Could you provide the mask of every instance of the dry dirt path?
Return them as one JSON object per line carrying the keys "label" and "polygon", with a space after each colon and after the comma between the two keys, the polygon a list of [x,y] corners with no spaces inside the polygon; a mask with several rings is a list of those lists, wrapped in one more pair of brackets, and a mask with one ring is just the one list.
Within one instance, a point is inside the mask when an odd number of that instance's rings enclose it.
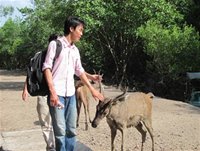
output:
{"label": "dry dirt path", "polygon": [[[194,107],[188,104],[182,102],[169,100],[160,98],[155,98],[153,102],[153,124],[155,144],[155,151],[200,151],[200,108]],[[28,102],[23,102],[21,99],[21,94],[25,77],[21,72],[0,70],[0,132],[3,133],[7,132],[30,131],[38,131],[40,128],[36,111],[36,98],[30,96]],[[78,140],[90,147],[94,151],[110,151],[110,131],[105,119],[101,122],[99,126],[95,129],[90,126],[88,131],[84,131],[84,115],[82,109],[82,113],[80,119],[80,125],[77,129],[78,136]],[[140,149],[141,137],[135,128],[129,128],[126,140],[127,151],[139,151]],[[114,89],[105,89],[106,96],[114,96],[120,93],[120,92]],[[147,139],[144,146],[144,151],[151,151],[151,141],[149,135],[147,135]],[[95,110],[95,106],[98,102],[92,101],[90,107],[92,117],[94,117]],[[120,133],[118,131],[116,141],[116,149],[119,150],[121,137]],[[31,151],[36,151],[34,150],[28,150]]]}

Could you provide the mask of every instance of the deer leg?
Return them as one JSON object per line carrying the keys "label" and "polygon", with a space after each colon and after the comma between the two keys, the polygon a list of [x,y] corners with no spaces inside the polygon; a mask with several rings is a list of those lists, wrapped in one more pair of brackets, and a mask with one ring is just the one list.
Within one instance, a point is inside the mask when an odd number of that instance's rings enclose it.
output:
{"label": "deer leg", "polygon": [[84,97],[84,93],[82,96],[83,99],[82,100],[84,108],[85,120],[85,130],[88,130],[88,125],[87,118],[88,120],[87,113],[87,98]]}
{"label": "deer leg", "polygon": [[143,151],[143,143],[145,142],[146,138],[146,130],[145,130],[142,128],[143,126],[141,122],[139,122],[137,126],[134,127],[141,133],[142,137],[142,142],[141,151]]}
{"label": "deer leg", "polygon": [[77,113],[77,117],[76,126],[79,127],[79,122],[80,112],[82,104],[82,102],[80,96],[80,92],[77,91],[79,91],[77,88],[76,97]]}
{"label": "deer leg", "polygon": [[125,147],[126,149],[125,144],[125,140],[127,128],[123,128],[121,129],[120,130],[122,135],[121,144],[121,151],[125,151]]}
{"label": "deer leg", "polygon": [[150,121],[146,119],[146,120],[143,121],[144,124],[146,128],[150,135],[152,142],[152,151],[154,151],[154,141],[153,134],[153,130],[152,126],[151,121]]}
{"label": "deer leg", "polygon": [[77,114],[77,121],[76,124],[78,128],[79,126],[79,120],[81,107],[82,106],[82,102],[81,102],[78,100]]}
{"label": "deer leg", "polygon": [[90,124],[91,123],[92,123],[91,117],[90,114],[89,103],[89,99],[87,97],[87,111]]}
{"label": "deer leg", "polygon": [[111,151],[114,151],[115,150],[114,141],[116,136],[117,130],[115,127],[110,127],[111,131]]}

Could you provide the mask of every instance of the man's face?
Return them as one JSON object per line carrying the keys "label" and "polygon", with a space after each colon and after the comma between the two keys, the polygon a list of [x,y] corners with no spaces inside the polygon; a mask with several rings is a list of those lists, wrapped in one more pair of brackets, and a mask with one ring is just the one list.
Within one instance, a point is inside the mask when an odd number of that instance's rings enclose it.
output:
{"label": "man's face", "polygon": [[76,42],[80,40],[81,36],[83,35],[83,31],[84,31],[83,25],[79,25],[74,29],[75,28],[71,28],[71,34],[72,42]]}

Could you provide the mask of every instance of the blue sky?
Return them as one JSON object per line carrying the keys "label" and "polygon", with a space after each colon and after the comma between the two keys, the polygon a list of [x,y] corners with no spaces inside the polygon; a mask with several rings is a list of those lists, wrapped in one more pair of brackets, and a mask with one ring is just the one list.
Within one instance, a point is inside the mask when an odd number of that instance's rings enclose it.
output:
{"label": "blue sky", "polygon": [[15,10],[12,16],[4,17],[0,17],[0,26],[4,26],[3,25],[8,18],[10,17],[14,18],[19,17],[21,17],[21,13],[16,9],[18,8],[29,7],[33,7],[34,0],[0,0],[0,5],[3,6],[11,6],[15,8]]}

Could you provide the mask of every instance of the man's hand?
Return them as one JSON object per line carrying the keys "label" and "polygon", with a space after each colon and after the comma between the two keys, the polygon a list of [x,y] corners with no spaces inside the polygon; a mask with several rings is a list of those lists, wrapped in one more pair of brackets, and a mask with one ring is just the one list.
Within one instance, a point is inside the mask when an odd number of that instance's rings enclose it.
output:
{"label": "man's hand", "polygon": [[58,107],[60,109],[64,108],[64,105],[60,102],[58,97],[56,93],[51,93],[50,96],[50,105],[54,107]]}
{"label": "man's hand", "polygon": [[98,91],[96,89],[92,88],[91,91],[92,95],[96,101],[99,100],[99,101],[103,101],[104,100],[104,96]]}
{"label": "man's hand", "polygon": [[102,81],[103,78],[102,77],[104,76],[100,75],[94,74],[92,75],[91,76],[91,80],[96,81],[100,81],[98,82]]}
{"label": "man's hand", "polygon": [[56,94],[56,96],[54,95],[50,95],[50,105],[55,107],[56,105],[57,107],[58,102],[58,98]]}
{"label": "man's hand", "polygon": [[88,72],[83,72],[79,77],[82,81],[89,89],[91,91],[92,95],[93,96],[95,100],[99,100],[102,101],[104,100],[104,96],[93,87],[90,83],[88,79],[88,78],[92,80],[98,80],[102,79],[102,76],[97,75],[93,75],[86,73]]}
{"label": "man's hand", "polygon": [[103,75],[95,74],[90,74],[86,72],[85,71],[85,75],[86,75],[88,79],[95,81],[102,81],[102,79]]}
{"label": "man's hand", "polygon": [[29,94],[27,90],[28,89],[24,89],[22,93],[22,100],[25,101],[27,100]]}
{"label": "man's hand", "polygon": [[27,81],[25,81],[23,90],[22,95],[22,100],[25,101],[27,100],[29,94],[27,88]]}

